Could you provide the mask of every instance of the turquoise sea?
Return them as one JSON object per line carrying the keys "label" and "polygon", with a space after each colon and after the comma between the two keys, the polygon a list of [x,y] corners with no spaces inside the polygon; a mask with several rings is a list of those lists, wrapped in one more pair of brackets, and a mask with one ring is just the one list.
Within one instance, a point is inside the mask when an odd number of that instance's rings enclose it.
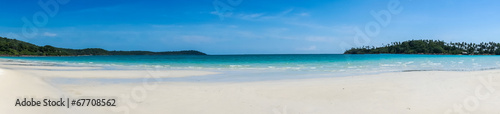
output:
{"label": "turquoise sea", "polygon": [[106,69],[132,69],[187,70],[204,70],[220,72],[228,76],[265,76],[269,78],[269,76],[300,77],[316,77],[322,74],[328,74],[328,76],[345,76],[365,74],[372,74],[388,72],[429,71],[471,71],[495,69],[500,68],[500,56],[490,55],[419,55],[397,54],[378,54],[356,55],[330,54],[284,54],[282,55],[141,55],[107,56],[79,56],[57,57],[0,57],[0,58],[18,61],[31,62],[39,63],[41,65],[72,66],[83,66],[102,67]]}

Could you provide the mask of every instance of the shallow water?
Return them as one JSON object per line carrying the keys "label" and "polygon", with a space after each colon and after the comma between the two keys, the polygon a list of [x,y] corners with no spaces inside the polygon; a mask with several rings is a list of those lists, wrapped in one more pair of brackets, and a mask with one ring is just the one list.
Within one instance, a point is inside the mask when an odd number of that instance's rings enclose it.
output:
{"label": "shallow water", "polygon": [[275,74],[291,76],[299,74],[305,75],[326,73],[338,76],[368,74],[387,72],[427,71],[470,71],[494,69],[500,68],[500,56],[490,55],[417,55],[395,54],[378,54],[356,55],[330,54],[298,54],[294,55],[199,55],[140,55],[106,56],[81,56],[59,57],[2,57],[0,58],[11,60],[27,62],[33,62],[42,65],[77,66],[94,66],[103,67],[107,69],[148,69],[191,70],[202,70],[221,71],[229,73],[232,72],[246,72],[243,74],[254,74],[258,73],[271,75]]}

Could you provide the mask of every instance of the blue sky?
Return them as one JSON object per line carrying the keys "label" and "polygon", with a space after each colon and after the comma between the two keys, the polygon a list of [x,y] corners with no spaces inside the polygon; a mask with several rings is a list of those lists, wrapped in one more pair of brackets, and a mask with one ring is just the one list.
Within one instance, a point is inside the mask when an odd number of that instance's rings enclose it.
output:
{"label": "blue sky", "polygon": [[[485,42],[493,41],[500,43],[500,1],[494,0],[378,0],[361,1],[349,0],[241,0],[240,4],[237,0],[169,0],[163,1],[153,0],[40,0],[42,5],[36,0],[1,0],[0,36],[4,36],[29,42],[39,45],[50,45],[67,48],[101,48],[109,50],[137,50],[160,51],[187,50],[198,50],[211,54],[308,54],[341,53],[347,48],[368,45],[380,46],[395,41],[403,41],[413,39],[432,39],[448,41]],[[385,15],[377,16],[385,22],[385,26],[372,15],[371,10],[380,15],[391,8],[400,9],[398,13],[389,12],[390,20]],[[218,1],[217,6],[225,5],[233,9],[217,12],[213,1]],[[48,12],[55,9],[55,3],[58,8],[57,12]],[[364,34],[368,37],[356,37],[360,33]],[[42,4],[47,2],[49,8]],[[34,27],[37,31],[31,31]]]}

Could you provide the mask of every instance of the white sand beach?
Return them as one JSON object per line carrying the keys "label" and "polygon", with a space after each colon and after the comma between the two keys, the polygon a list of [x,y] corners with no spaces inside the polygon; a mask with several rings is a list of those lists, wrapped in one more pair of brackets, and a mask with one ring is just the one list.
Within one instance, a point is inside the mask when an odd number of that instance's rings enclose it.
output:
{"label": "white sand beach", "polygon": [[[0,114],[16,114],[49,113],[53,114],[80,113],[109,114],[113,113],[122,114],[254,114],[330,114],[334,113],[349,114],[388,114],[457,113],[461,112],[482,114],[491,113],[500,113],[500,95],[499,78],[500,70],[458,72],[444,71],[399,72],[370,75],[310,79],[299,79],[264,81],[248,82],[162,82],[161,78],[176,77],[201,76],[219,73],[206,71],[153,71],[131,70],[94,70],[99,68],[77,67],[20,65],[12,62],[1,62],[0,67]],[[29,107],[14,106],[17,98],[62,98],[116,98],[116,107]],[[127,79],[142,78],[158,81],[122,83],[75,83],[61,84],[50,82],[55,78],[65,78],[88,79],[95,78],[118,79]]]}

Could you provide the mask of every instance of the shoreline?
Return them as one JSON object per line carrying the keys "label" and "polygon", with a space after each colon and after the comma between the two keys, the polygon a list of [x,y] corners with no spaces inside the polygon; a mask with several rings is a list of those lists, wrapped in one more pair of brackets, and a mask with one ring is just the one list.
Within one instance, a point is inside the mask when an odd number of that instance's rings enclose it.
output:
{"label": "shoreline", "polygon": [[[77,61],[81,59],[76,57],[61,61],[57,58],[47,58],[31,59],[30,57],[24,58],[0,58],[0,61],[6,62],[9,61],[27,63],[34,63],[33,66],[40,66],[79,67],[83,67],[93,69],[106,71],[113,70],[123,70],[127,71],[134,70],[148,70],[185,71],[196,71],[217,72],[220,74],[225,74],[228,72],[235,73],[240,76],[247,77],[252,77],[256,71],[257,75],[276,76],[280,76],[286,78],[287,75],[296,75],[293,73],[298,73],[303,78],[311,77],[315,78],[336,77],[363,75],[368,75],[403,72],[438,71],[466,71],[484,71],[500,69],[500,59],[491,61],[489,60],[495,57],[491,56],[478,56],[479,59],[469,58],[474,56],[458,56],[456,57],[452,57],[444,56],[445,60],[431,61],[423,59],[417,60],[410,59],[404,60],[389,61],[389,59],[381,62],[376,59],[366,62],[372,64],[366,64],[362,63],[357,60],[347,61],[340,61],[331,63],[319,64],[316,63],[302,66],[303,63],[293,63],[289,65],[276,64],[276,63],[265,64],[257,62],[255,64],[237,63],[240,61],[228,61],[231,62],[237,62],[233,64],[221,64],[218,66],[212,64],[220,64],[207,62],[203,63],[193,63],[185,65],[181,62],[169,61],[171,63],[147,64],[137,64],[133,62],[127,63],[129,61],[112,61],[118,64],[100,61],[94,61],[95,59],[99,59],[99,57],[88,59],[83,58],[83,61]],[[400,57],[397,55],[386,54],[381,57]],[[409,57],[422,58],[416,54]],[[258,73],[261,71],[268,73],[266,74]],[[108,56],[104,60],[110,60]],[[372,54],[373,56],[377,56],[377,54]],[[348,56],[346,60],[350,60]],[[152,61],[144,61],[148,63]],[[312,75],[319,75],[317,76],[311,76]],[[405,58],[403,56],[399,58]]]}
{"label": "shoreline", "polygon": [[[125,56],[123,55],[0,55],[0,57],[69,57],[86,56]],[[212,54],[202,55],[200,56],[221,55],[367,55],[365,54],[354,54],[336,53],[338,54],[330,53],[331,54],[325,53],[317,53],[315,54]],[[488,55],[497,56],[494,54],[454,54],[436,53],[374,53],[371,55],[386,54],[392,54],[411,55],[472,55],[470,56],[479,55]],[[165,55],[168,56],[179,56],[177,55]]]}

